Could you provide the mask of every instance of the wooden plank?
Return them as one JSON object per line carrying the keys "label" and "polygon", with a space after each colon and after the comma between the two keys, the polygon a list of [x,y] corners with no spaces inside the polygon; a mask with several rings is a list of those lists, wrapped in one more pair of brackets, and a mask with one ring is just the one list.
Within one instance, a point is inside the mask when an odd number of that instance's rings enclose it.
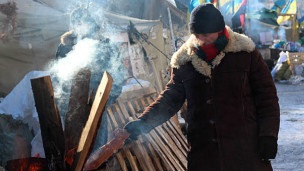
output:
{"label": "wooden plank", "polygon": [[[137,141],[134,141],[130,146],[131,148],[134,152],[137,157],[137,159],[139,163],[142,168],[142,170],[151,170],[151,171],[155,170],[150,158],[149,157],[149,156],[145,149],[142,145],[142,144]],[[114,114],[110,109],[111,113],[108,113],[112,116],[111,118],[116,125],[114,126],[118,127],[118,125],[115,119]],[[124,115],[121,113],[116,113],[116,115]],[[130,149],[125,149],[128,150]]]}
{"label": "wooden plank", "polygon": [[115,107],[119,107],[123,115],[124,120],[123,124],[125,125],[129,120],[130,116],[127,110],[125,105],[122,101],[118,100],[117,102],[117,106]]}
{"label": "wooden plank", "polygon": [[[150,152],[152,156],[152,158],[154,162],[156,165],[157,170],[164,170],[161,163],[160,162],[159,157],[157,157],[157,156],[154,149],[152,148],[150,143],[146,143],[148,144],[147,147]],[[128,112],[124,103],[120,101],[116,102],[119,104],[115,107],[118,108],[119,106],[124,117],[127,121],[129,120],[130,116],[128,113]],[[134,109],[133,112],[135,112]]]}
{"label": "wooden plank", "polygon": [[120,165],[122,171],[128,171],[127,166],[124,160],[124,158],[122,154],[122,152],[120,152],[116,154],[116,157]]}
{"label": "wooden plank", "polygon": [[[142,156],[144,161],[140,162],[141,163],[145,161],[148,165],[148,169],[150,169],[155,170],[155,166],[154,166],[151,158],[148,154],[149,149],[145,149],[145,148],[141,142],[139,145],[138,141],[136,141],[137,147],[138,148],[134,147],[135,151],[137,154],[138,158],[139,159],[142,157],[141,156],[138,156],[139,155],[142,153],[146,154]],[[127,111],[125,106],[122,102],[118,102],[119,105],[122,112],[125,117],[126,118],[130,118],[130,115],[128,115],[128,111]],[[128,105],[132,116],[131,119],[136,119],[135,115],[136,115],[135,109],[131,103],[132,102],[127,102],[126,105]],[[136,110],[138,111],[143,110],[139,105],[138,103],[133,101],[134,107],[135,105],[137,109]],[[137,148],[142,149],[138,151],[136,151],[136,150]],[[143,141],[140,136],[139,139],[139,140]]]}
{"label": "wooden plank", "polygon": [[85,126],[87,120],[90,112],[90,105],[88,104],[89,92],[90,81],[91,73],[89,69],[81,69],[76,75],[73,80],[70,94],[68,111],[65,118],[65,128],[64,132],[65,136],[65,146],[66,152],[70,152],[66,156],[67,163],[71,166],[74,159],[74,155],[76,152],[82,131]]}
{"label": "wooden plank", "polygon": [[[145,148],[141,142],[137,141],[135,141],[135,146],[132,146],[132,148],[135,153],[140,164],[144,169],[145,170],[149,170],[154,171],[155,169],[154,164],[153,166],[152,160],[148,153],[148,152]],[[114,104],[114,106],[117,112],[117,115],[119,115],[119,118],[122,120],[121,123],[125,123],[126,121],[127,120],[122,117],[127,115],[126,111],[121,110],[118,105],[119,104]],[[141,138],[140,140],[142,140]]]}
{"label": "wooden plank", "polygon": [[145,135],[146,138],[147,136],[147,139],[156,150],[160,155],[161,156],[162,156],[164,161],[166,161],[169,166],[169,170],[179,170],[182,168],[180,167],[175,165],[175,162],[174,157],[168,148],[159,137],[155,131],[156,130],[153,130],[149,132],[151,133]]}
{"label": "wooden plank", "polygon": [[96,92],[95,98],[92,105],[89,117],[83,130],[81,136],[77,150],[77,152],[75,160],[74,159],[72,170],[79,171],[81,171],[84,165],[90,151],[92,145],[95,139],[96,133],[98,129],[99,124],[101,120],[103,112],[105,108],[106,103],[109,97],[110,92],[112,85],[113,80],[109,73],[105,71],[104,73],[101,81]]}
{"label": "wooden plank", "polygon": [[38,78],[31,79],[31,84],[35,102],[36,109],[38,114],[41,131],[42,138],[45,155],[48,161],[49,166],[51,167],[50,170],[64,170],[65,166],[64,162],[65,146],[65,142],[63,129],[60,116],[56,104],[54,100],[54,94],[50,76],[47,76]]}
{"label": "wooden plank", "polygon": [[[182,151],[183,150],[176,145],[179,144],[178,141],[174,141],[175,136],[171,131],[173,130],[167,129],[166,124],[165,122],[162,126],[163,127],[157,127],[156,130],[160,132],[158,133],[163,136],[164,140],[168,143],[168,147],[171,148],[172,152],[179,157],[177,158],[180,159],[182,163],[187,163],[186,157],[186,153],[188,152]],[[148,106],[148,104],[142,99],[140,99],[140,103],[141,102],[143,106]],[[161,129],[164,128],[166,128],[165,129]],[[166,130],[168,131],[166,132],[165,130]],[[169,120],[168,122],[170,122]]]}
{"label": "wooden plank", "polygon": [[[178,143],[173,140],[173,136],[175,138],[177,137],[170,131],[175,131],[171,129],[168,129],[168,127],[166,127],[166,124],[173,124],[173,125],[175,124],[170,122],[172,121],[170,120],[168,121],[162,125],[162,128],[158,127],[154,128],[159,132],[159,136],[160,134],[164,141],[164,142],[168,143],[169,148],[172,150],[172,154],[173,153],[177,156],[180,161],[181,165],[179,165],[185,169],[187,168],[187,147],[186,145],[186,150],[183,150],[183,148],[177,146]],[[151,99],[151,97],[148,97],[147,100],[148,103],[147,103],[142,99],[139,101],[143,104],[141,105],[147,106],[153,102]],[[171,135],[172,136],[168,135],[167,131],[168,132],[170,132]],[[181,135],[177,135],[178,138]],[[166,129],[167,132],[166,132],[165,132]],[[162,129],[163,128],[165,129]]]}
{"label": "wooden plank", "polygon": [[155,169],[151,159],[148,154],[146,150],[143,146],[141,142],[138,142],[141,140],[137,140],[133,142],[130,147],[133,152],[134,150],[134,153],[138,162],[141,167],[141,170],[146,171],[154,171]]}
{"label": "wooden plank", "polygon": [[118,117],[120,121],[122,127],[127,123],[125,122],[129,119],[125,117],[124,111],[122,111],[119,107],[118,102],[113,105],[113,106],[117,112],[118,113]]}
{"label": "wooden plank", "polygon": [[[182,145],[186,152],[187,151],[188,153],[189,149],[189,146],[188,146],[186,138],[182,132],[179,126],[178,128],[173,122],[166,122],[166,123],[169,127],[174,133],[179,140],[179,143],[180,141]],[[153,98],[149,97],[147,97],[147,99],[148,103],[152,103],[153,102]]]}
{"label": "wooden plank", "polygon": [[135,108],[134,108],[136,112],[136,113],[133,114],[137,114],[136,115],[141,113],[143,110],[140,106],[137,100],[139,99],[133,101]]}
{"label": "wooden plank", "polygon": [[[113,116],[113,114],[110,107],[107,107],[108,116],[109,116],[111,122],[108,124],[109,128],[109,132],[111,135],[112,137],[113,133],[113,132],[118,125],[117,124],[115,120],[113,121],[112,122]],[[124,159],[121,151],[125,151],[123,150],[120,151],[115,155],[117,159],[122,171],[127,171],[128,169],[127,170],[127,165]]]}
{"label": "wooden plank", "polygon": [[166,123],[168,127],[169,125],[169,128],[173,131],[175,135],[179,135],[177,136],[176,136],[179,140],[179,141],[182,145],[183,149],[188,153],[189,149],[189,146],[188,146],[186,138],[179,127],[175,126],[172,122],[168,122]]}
{"label": "wooden plank", "polygon": [[176,135],[174,134],[173,130],[169,128],[167,124],[163,124],[162,126],[164,129],[165,131],[166,129],[166,133],[170,135],[168,136],[171,137],[173,142],[176,146],[177,149],[178,147],[177,151],[178,150],[183,154],[183,158],[187,158],[187,152],[183,147]]}
{"label": "wooden plank", "polygon": [[[122,151],[126,153],[124,154],[127,154],[127,158],[130,164],[132,169],[135,170],[139,170],[136,163],[135,158],[131,155],[130,155],[131,153],[129,149],[127,148],[123,148]],[[107,110],[109,114],[111,121],[113,124],[111,128],[112,130],[116,130],[114,129],[118,128],[118,124],[115,119],[114,114],[111,109],[112,108],[108,107]],[[121,152],[118,152],[116,155],[117,158],[119,162],[122,169],[124,169],[124,168],[126,164],[124,160],[120,160],[122,159],[122,155]]]}
{"label": "wooden plank", "polygon": [[107,109],[108,115],[113,124],[112,126],[112,130],[116,130],[114,129],[118,128],[118,124],[116,120],[113,112],[111,108],[109,106]]}
{"label": "wooden plank", "polygon": [[132,171],[139,171],[139,168],[137,167],[137,163],[135,158],[130,151],[131,150],[125,150],[125,153],[128,160],[132,169]]}
{"label": "wooden plank", "polygon": [[153,162],[155,163],[156,167],[157,170],[160,171],[164,170],[164,168],[163,168],[160,160],[160,156],[159,158],[156,152],[150,143],[146,143],[147,147],[149,150],[152,156]]}
{"label": "wooden plank", "polygon": [[[148,137],[148,141],[152,144],[154,148],[158,149],[158,152],[160,152],[160,156],[163,156],[164,161],[167,161],[167,163],[170,167],[170,170],[174,169],[174,164],[171,163],[175,163],[173,161],[173,156],[167,156],[169,151],[167,149],[165,146],[156,134],[154,130],[150,131],[149,135],[147,134],[144,136]],[[135,110],[132,104],[129,102],[127,102],[129,109],[130,107],[131,112],[134,112],[132,114],[134,118],[136,114],[135,111]],[[135,100],[133,101],[135,105],[134,105],[137,109],[136,110],[138,111],[140,110],[138,102]],[[152,136],[149,136],[150,135]]]}

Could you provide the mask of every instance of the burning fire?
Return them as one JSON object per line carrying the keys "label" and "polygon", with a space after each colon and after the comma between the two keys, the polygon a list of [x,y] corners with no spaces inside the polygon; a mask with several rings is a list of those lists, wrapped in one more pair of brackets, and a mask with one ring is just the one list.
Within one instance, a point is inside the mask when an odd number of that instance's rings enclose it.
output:
{"label": "burning fire", "polygon": [[41,158],[31,157],[30,158],[26,158],[16,159],[8,161],[6,166],[6,170],[11,171],[45,171],[49,170],[48,168],[47,161],[45,158]]}

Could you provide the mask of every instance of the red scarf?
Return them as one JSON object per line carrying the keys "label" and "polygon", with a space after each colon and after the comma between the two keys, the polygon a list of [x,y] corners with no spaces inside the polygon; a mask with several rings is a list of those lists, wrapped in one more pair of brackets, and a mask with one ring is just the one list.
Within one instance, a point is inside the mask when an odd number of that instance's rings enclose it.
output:
{"label": "red scarf", "polygon": [[[219,54],[220,50],[221,50],[223,49],[218,49],[215,44],[216,43],[211,43],[213,44],[204,45],[199,47],[201,51],[202,50],[206,55],[206,59],[204,60],[209,61],[213,59]],[[227,30],[225,27],[223,31],[218,33],[218,37],[222,36],[223,35],[227,38],[225,39],[229,39],[229,35]]]}

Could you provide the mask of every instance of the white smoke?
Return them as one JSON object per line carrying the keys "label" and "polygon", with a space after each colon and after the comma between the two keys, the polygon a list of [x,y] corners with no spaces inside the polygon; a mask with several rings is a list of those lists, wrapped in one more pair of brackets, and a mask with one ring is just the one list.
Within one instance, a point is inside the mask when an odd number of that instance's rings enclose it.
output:
{"label": "white smoke", "polygon": [[79,42],[75,45],[73,50],[67,54],[68,55],[64,58],[59,59],[57,63],[54,64],[50,70],[52,73],[56,73],[58,77],[64,81],[66,81],[72,78],[81,68],[88,67],[91,63],[96,54],[97,49],[98,41],[96,40],[85,38],[86,39],[79,40]]}

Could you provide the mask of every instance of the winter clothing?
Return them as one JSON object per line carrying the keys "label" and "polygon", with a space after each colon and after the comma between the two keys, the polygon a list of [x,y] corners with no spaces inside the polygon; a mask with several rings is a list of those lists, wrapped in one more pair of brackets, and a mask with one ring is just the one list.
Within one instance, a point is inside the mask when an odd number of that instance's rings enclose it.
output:
{"label": "winter clothing", "polygon": [[189,24],[190,32],[193,34],[201,34],[218,32],[224,29],[225,28],[225,24],[224,19],[222,15],[218,9],[211,3],[207,3],[199,5],[195,8],[194,8],[190,15],[190,20]]}
{"label": "winter clothing", "polygon": [[[271,171],[272,169],[270,162],[263,162],[259,155],[258,144],[259,137],[273,137],[277,140],[279,128],[279,106],[276,88],[268,68],[252,40],[246,36],[234,32],[227,26],[229,36],[229,41],[225,48],[209,63],[198,57],[194,50],[195,48],[195,36],[191,35],[187,42],[174,54],[171,60],[171,78],[165,89],[153,103],[140,115],[139,119],[144,122],[148,129],[143,131],[146,132],[171,118],[182,106],[187,99],[187,119],[188,125],[187,136],[188,142],[191,147],[188,156],[188,171],[202,170],[215,171]],[[266,158],[268,158],[268,148],[273,148],[275,146],[260,142],[263,147],[262,154],[265,150]],[[269,157],[273,157],[274,151],[270,149]]]}
{"label": "winter clothing", "polygon": [[259,138],[259,153],[262,159],[266,161],[270,159],[274,159],[276,155],[277,151],[277,146],[278,146],[276,138],[271,136],[262,136],[260,137]]}
{"label": "winter clothing", "polygon": [[197,47],[194,50],[198,57],[202,59],[203,60],[207,61],[208,63],[212,62],[212,61],[219,53],[221,51],[224,49],[228,42],[229,36],[227,30],[228,29],[224,29],[223,31],[219,33],[219,37],[214,43],[202,46]]}
{"label": "winter clothing", "polygon": [[135,120],[134,122],[130,122],[125,125],[125,129],[129,132],[132,133],[129,138],[133,139],[131,140],[136,140],[138,136],[145,132],[149,132],[150,130],[149,131],[148,126],[147,124],[146,126],[144,121],[139,119],[140,120]]}
{"label": "winter clothing", "polygon": [[67,31],[69,32],[64,33],[61,37],[60,43],[57,49],[56,54],[56,59],[62,58],[67,56],[66,55],[66,54],[73,50],[73,46],[75,45],[75,41],[77,37],[76,36],[72,31]]}

